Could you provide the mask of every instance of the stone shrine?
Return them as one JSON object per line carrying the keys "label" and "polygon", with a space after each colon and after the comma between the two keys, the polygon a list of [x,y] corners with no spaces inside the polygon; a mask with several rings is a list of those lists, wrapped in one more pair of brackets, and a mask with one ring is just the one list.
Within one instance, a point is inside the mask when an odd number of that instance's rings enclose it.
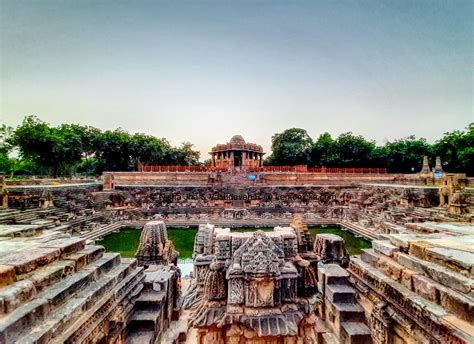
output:
{"label": "stone shrine", "polygon": [[[303,232],[298,236],[293,227],[277,227],[271,232],[258,231],[251,233],[236,233],[227,228],[217,228],[210,224],[200,226],[195,242],[194,253],[195,278],[190,289],[184,298],[183,307],[192,310],[190,325],[198,329],[197,343],[202,344],[221,343],[319,343],[324,339],[350,343],[370,341],[370,331],[364,323],[363,309],[355,300],[355,290],[350,287],[347,280],[348,275],[338,264],[318,264],[319,260],[331,261],[333,257],[319,256],[303,244],[307,235],[297,221],[293,226]],[[327,248],[323,253],[339,252],[340,248],[330,249],[330,245],[340,242],[328,237],[323,237],[320,242],[328,240],[323,246]]]}
{"label": "stone shrine", "polygon": [[211,157],[211,166],[231,170],[244,171],[250,168],[262,167],[263,155],[265,154],[261,146],[251,143],[246,143],[241,135],[236,135],[231,138],[230,142],[223,144],[219,144],[212,148],[210,153]]}

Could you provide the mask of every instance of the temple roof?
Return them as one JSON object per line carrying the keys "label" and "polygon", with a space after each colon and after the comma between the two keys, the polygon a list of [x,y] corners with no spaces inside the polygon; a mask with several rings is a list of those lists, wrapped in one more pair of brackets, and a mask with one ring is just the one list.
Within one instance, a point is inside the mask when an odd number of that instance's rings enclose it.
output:
{"label": "temple roof", "polygon": [[212,148],[210,154],[218,152],[228,151],[232,150],[239,151],[249,151],[254,152],[261,153],[265,154],[261,146],[253,143],[247,143],[241,135],[234,135],[230,140],[230,141],[225,144],[218,144]]}
{"label": "temple roof", "polygon": [[246,143],[244,139],[241,135],[235,135],[231,138],[230,143],[233,144],[244,144]]}

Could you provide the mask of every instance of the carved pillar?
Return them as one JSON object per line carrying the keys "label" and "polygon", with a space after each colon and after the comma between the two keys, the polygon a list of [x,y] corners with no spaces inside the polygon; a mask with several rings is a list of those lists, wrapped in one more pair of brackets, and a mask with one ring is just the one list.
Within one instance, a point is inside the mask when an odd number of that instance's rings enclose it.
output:
{"label": "carved pillar", "polygon": [[233,170],[234,166],[234,151],[231,151],[230,153],[230,157],[229,168],[230,166]]}
{"label": "carved pillar", "polygon": [[389,332],[391,317],[387,313],[385,309],[386,303],[382,301],[377,301],[379,302],[374,303],[374,307],[371,314],[370,322],[372,337],[373,344],[390,344]]}
{"label": "carved pillar", "polygon": [[263,163],[262,164],[263,154],[260,153],[259,156],[260,156],[259,161],[259,167],[262,167]]}
{"label": "carved pillar", "polygon": [[212,161],[211,166],[214,167],[216,166],[215,157],[216,154],[214,153],[212,153],[211,156]]}

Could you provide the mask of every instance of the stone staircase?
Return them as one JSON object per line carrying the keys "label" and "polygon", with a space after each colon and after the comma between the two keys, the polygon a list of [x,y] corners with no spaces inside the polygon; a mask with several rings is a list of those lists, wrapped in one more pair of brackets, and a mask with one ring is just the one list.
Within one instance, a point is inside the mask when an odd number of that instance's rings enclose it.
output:
{"label": "stone staircase", "polygon": [[107,224],[96,228],[95,228],[88,232],[81,234],[81,236],[85,239],[93,240],[94,239],[100,238],[118,230],[123,227],[123,224],[114,222],[116,223]]}
{"label": "stone staircase", "polygon": [[375,232],[372,230],[367,229],[363,226],[356,223],[351,222],[347,221],[341,221],[340,224],[341,228],[346,229],[357,235],[358,235],[370,240],[377,239],[379,235],[379,234]]}
{"label": "stone staircase", "polygon": [[[350,263],[349,270],[356,280],[376,282],[378,287],[383,290],[396,290],[399,296],[391,298],[391,294],[385,295],[387,302],[400,305],[403,309],[417,309],[423,304],[420,314],[424,319],[428,319],[433,323],[425,326],[448,328],[465,342],[474,342],[474,282],[472,278],[474,274],[474,254],[471,244],[474,240],[473,236],[458,237],[442,234],[412,234],[403,234],[387,235],[387,240],[376,240],[372,242],[372,249],[364,249],[359,257],[352,257]],[[413,317],[412,313],[404,316]]]}
{"label": "stone staircase", "polygon": [[[174,279],[176,278],[177,270],[169,266],[154,271],[150,270],[146,270],[142,291],[135,302],[134,308],[126,329],[127,335],[126,344],[147,344],[168,342],[169,332],[171,332],[170,323],[178,318],[179,314],[175,314],[176,311],[173,306],[173,296],[168,295],[170,289]],[[174,343],[176,338],[170,342]],[[176,327],[176,321],[174,321]]]}
{"label": "stone staircase", "polygon": [[138,294],[144,277],[143,268],[137,266],[136,259],[122,259],[118,253],[104,253],[103,246],[87,245],[84,238],[68,237],[43,242],[38,240],[37,245],[22,252],[11,253],[0,258],[0,343],[47,343],[84,342],[92,335],[94,330],[116,311],[128,304],[130,295]]}
{"label": "stone staircase", "polygon": [[323,334],[323,343],[366,344],[371,342],[371,335],[370,330],[365,323],[365,315],[364,310],[361,305],[357,302],[355,289],[349,285],[348,281],[349,273],[337,264],[320,264],[318,268],[318,289],[322,291],[324,303],[323,317],[330,326],[330,332]]}

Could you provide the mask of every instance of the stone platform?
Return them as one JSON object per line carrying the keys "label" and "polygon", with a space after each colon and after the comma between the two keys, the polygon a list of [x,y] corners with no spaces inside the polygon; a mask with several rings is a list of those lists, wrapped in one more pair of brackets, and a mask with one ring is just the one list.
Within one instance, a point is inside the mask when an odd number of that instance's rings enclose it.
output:
{"label": "stone platform", "polygon": [[[92,244],[86,244],[86,240],[68,235],[61,232],[49,231],[29,237],[12,238],[2,241],[0,251],[0,343],[47,343],[115,341],[124,338],[126,322],[135,298],[142,287],[142,281],[144,277],[143,268],[138,267],[135,259],[123,259],[116,253],[105,253],[103,247]],[[24,226],[20,226],[17,231],[24,232]],[[12,225],[8,233],[15,232]]]}

